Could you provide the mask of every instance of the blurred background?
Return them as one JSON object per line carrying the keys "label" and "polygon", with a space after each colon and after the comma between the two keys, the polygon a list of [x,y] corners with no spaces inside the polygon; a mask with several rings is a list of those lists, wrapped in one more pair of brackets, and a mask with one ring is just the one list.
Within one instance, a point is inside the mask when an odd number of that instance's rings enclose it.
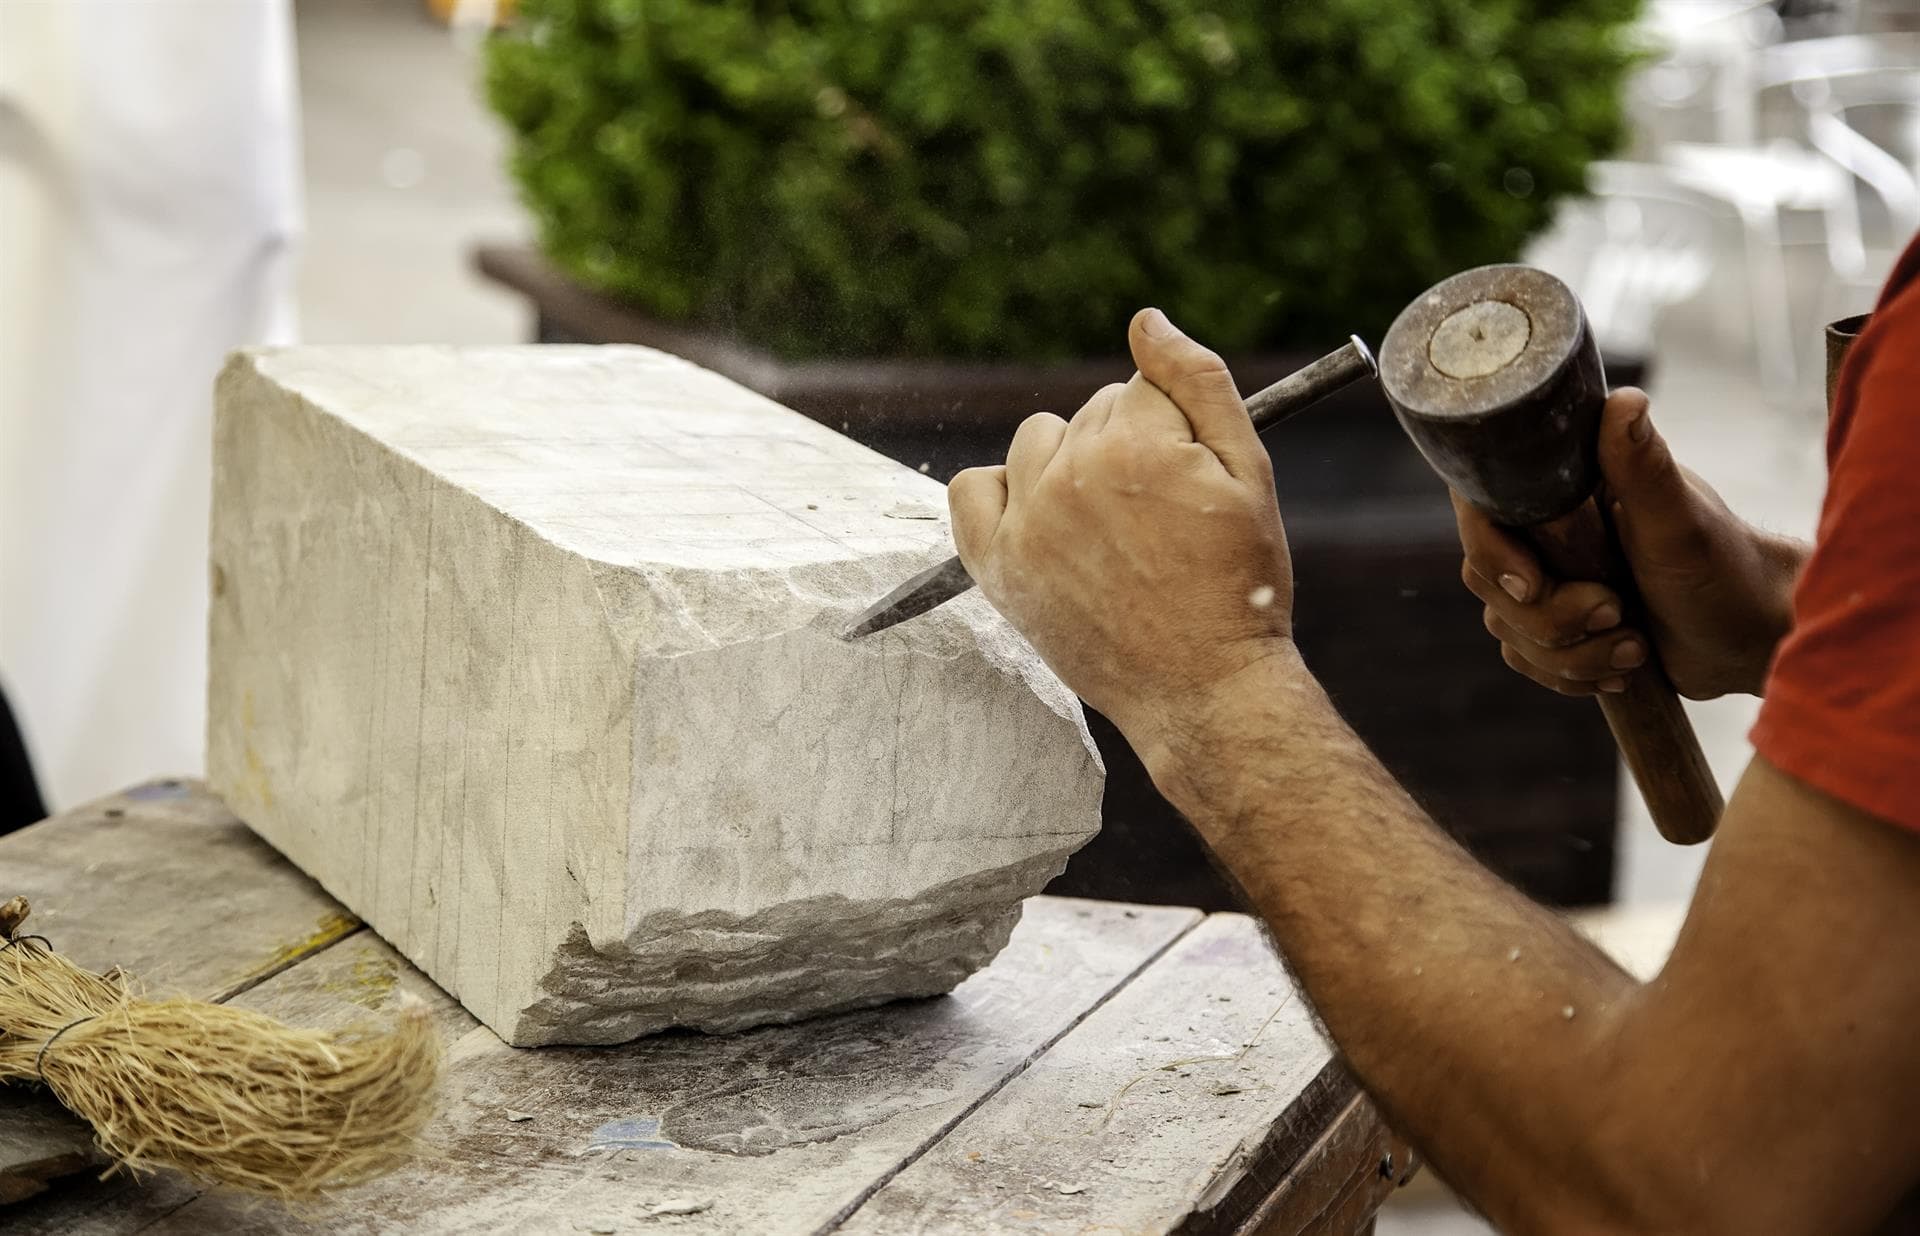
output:
{"label": "blurred background", "polygon": [[[667,346],[940,476],[995,457],[1027,412],[1071,408],[1126,367],[1116,356],[1130,310],[1152,302],[1225,353],[1249,390],[1358,332],[1375,341],[1405,300],[1454,269],[1525,259],[1566,278],[1584,300],[1616,381],[1642,381],[1677,453],[1755,523],[1810,536],[1823,486],[1823,322],[1863,311],[1920,217],[1920,0],[1468,0],[1167,3],[1095,6],[979,0],[841,12],[847,6],[618,0],[271,0],[5,0],[0,22],[0,674],[20,734],[0,715],[0,828],[201,761],[210,390],[226,351],[253,343],[619,341]],[[1270,441],[1298,563],[1300,640],[1346,714],[1442,822],[1500,871],[1655,966],[1703,857],[1662,843],[1619,769],[1595,710],[1530,689],[1505,670],[1463,589],[1444,495],[1377,402],[1358,395],[1286,427]],[[1107,828],[1056,887],[1094,895],[1224,905],[1226,894],[1109,729],[1100,732],[1113,772]],[[1729,782],[1745,763],[1753,700],[1691,707],[1716,771]],[[1432,1185],[1382,1217],[1382,1232],[1477,1232]]]}

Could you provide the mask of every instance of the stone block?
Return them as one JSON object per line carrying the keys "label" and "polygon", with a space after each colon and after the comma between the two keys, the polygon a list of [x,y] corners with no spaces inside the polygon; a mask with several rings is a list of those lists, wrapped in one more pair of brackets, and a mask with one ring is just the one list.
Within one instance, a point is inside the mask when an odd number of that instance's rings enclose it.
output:
{"label": "stone block", "polygon": [[846,644],[836,633],[867,602],[951,550],[942,486],[727,380],[659,352],[622,347],[320,347],[238,354],[218,382],[213,510],[209,778],[237,814],[512,1044],[612,1043],[675,1025],[721,1031],[948,990],[1001,949],[1021,907],[1097,829],[1102,774],[1077,701],[977,594],[881,636]]}

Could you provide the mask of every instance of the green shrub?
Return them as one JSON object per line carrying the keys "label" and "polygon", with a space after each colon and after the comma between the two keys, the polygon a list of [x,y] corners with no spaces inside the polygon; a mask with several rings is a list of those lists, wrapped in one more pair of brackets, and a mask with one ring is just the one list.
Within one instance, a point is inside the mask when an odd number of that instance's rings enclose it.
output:
{"label": "green shrub", "polygon": [[1378,331],[1413,294],[1459,268],[1509,258],[1624,132],[1618,90],[1632,58],[1623,29],[1639,0],[526,0],[518,30],[493,42],[488,72],[490,98],[515,135],[514,168],[550,256],[571,275],[665,318],[720,328],[788,356],[854,355],[1053,357],[1117,351],[1127,315],[1149,302],[1219,349],[1326,344],[1353,330]]}

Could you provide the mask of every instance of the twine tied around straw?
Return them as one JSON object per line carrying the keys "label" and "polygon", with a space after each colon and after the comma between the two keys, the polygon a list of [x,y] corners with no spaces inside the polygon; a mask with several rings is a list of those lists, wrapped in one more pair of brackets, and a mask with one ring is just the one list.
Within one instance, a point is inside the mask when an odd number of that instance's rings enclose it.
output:
{"label": "twine tied around straw", "polygon": [[0,1082],[37,1082],[92,1126],[102,1152],[130,1172],[173,1169],[204,1185],[296,1200],[384,1175],[413,1157],[419,1133],[432,1113],[441,1049],[422,1005],[403,1006],[396,1025],[386,1031],[361,1027],[337,1033],[293,1028],[257,1012],[188,998],[145,999],[116,968],[104,975],[85,970],[58,954],[45,937],[20,933],[30,907],[17,896],[0,907]]}

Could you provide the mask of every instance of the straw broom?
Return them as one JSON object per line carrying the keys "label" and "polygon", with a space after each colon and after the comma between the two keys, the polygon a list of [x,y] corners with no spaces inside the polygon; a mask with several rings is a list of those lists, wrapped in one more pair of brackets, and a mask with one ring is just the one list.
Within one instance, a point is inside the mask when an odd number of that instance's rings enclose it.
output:
{"label": "straw broom", "polygon": [[126,1171],[178,1170],[199,1184],[294,1200],[375,1178],[405,1163],[432,1111],[440,1048],[422,1006],[406,1007],[392,1030],[333,1033],[297,1029],[247,1010],[185,998],[149,1000],[130,990],[117,969],[103,976],[80,968],[54,951],[44,937],[20,933],[29,905],[19,896],[0,906],[0,1081],[42,1083],[62,1104],[91,1124],[101,1150]]}

